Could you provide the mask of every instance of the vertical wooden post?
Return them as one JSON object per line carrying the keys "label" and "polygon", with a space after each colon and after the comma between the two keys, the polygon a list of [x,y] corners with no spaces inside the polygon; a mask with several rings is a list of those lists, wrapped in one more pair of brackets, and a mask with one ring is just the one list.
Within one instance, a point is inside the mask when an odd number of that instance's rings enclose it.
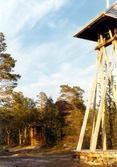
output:
{"label": "vertical wooden post", "polygon": [[[117,38],[114,42],[115,46],[115,71],[116,81],[115,79],[116,85],[116,92],[115,95],[116,93],[115,102],[117,107]],[[114,31],[115,35],[117,35],[117,29],[116,27]],[[117,108],[116,109],[117,111]]]}
{"label": "vertical wooden post", "polygon": [[94,99],[92,113],[92,129],[90,143],[90,150],[92,146],[92,142],[94,134],[95,123],[96,119],[95,121],[96,117],[95,113],[96,107],[96,101],[97,89],[97,85],[96,88],[94,96]]}
{"label": "vertical wooden post", "polygon": [[[105,121],[105,106],[104,104],[102,111],[102,146],[103,150],[106,150],[106,134]],[[103,55],[100,63],[100,67],[101,79],[101,83],[100,87],[101,89],[101,93],[103,91],[104,83],[104,67],[105,63],[104,65],[105,61],[104,63],[103,59],[104,58]]]}
{"label": "vertical wooden post", "polygon": [[100,122],[101,122],[102,114],[104,103],[106,91],[108,79],[108,72],[106,78],[106,79],[103,91],[101,93],[101,101],[99,110],[98,114],[95,128],[94,137],[92,142],[92,146],[91,151],[95,151],[97,144],[97,140],[99,132]]}
{"label": "vertical wooden post", "polygon": [[102,147],[104,151],[107,149],[106,142],[106,133],[105,120],[105,106],[103,107],[102,116]]}

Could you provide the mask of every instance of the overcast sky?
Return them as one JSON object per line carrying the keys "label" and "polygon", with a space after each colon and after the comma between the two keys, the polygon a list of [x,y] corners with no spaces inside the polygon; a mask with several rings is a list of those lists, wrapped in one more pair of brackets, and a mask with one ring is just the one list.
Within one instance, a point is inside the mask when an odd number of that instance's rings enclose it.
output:
{"label": "overcast sky", "polygon": [[[96,54],[94,48],[97,44],[94,42],[79,39],[73,37],[74,34],[100,13],[106,9],[106,0],[41,0],[0,0],[0,31],[4,33],[7,45],[7,52],[17,61],[15,69],[15,73],[21,75],[21,78],[18,83],[18,87],[14,91],[21,91],[26,96],[31,98],[35,98],[41,91],[46,93],[47,97],[51,96],[55,101],[59,95],[60,89],[60,85],[68,84],[70,86],[80,86],[85,92],[84,100],[86,100],[88,97],[95,69],[95,58]],[[116,1],[114,0],[110,0],[110,6]]]}

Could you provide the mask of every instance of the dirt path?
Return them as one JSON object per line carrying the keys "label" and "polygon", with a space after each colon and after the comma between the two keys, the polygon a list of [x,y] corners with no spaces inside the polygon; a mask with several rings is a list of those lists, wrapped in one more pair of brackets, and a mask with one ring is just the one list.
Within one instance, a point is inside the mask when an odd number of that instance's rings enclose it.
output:
{"label": "dirt path", "polygon": [[[72,154],[71,151],[64,148],[59,150],[60,149],[44,149],[37,147],[26,147],[20,148],[16,147],[18,148],[9,148],[1,149],[0,147],[0,167],[92,167],[92,166],[84,164],[80,164],[76,162],[74,162],[72,158]],[[112,167],[117,167],[117,165],[113,165]],[[111,166],[102,166],[105,167],[109,167]],[[101,166],[97,166],[95,167],[99,167]]]}
{"label": "dirt path", "polygon": [[69,151],[63,152],[50,151],[46,149],[43,150],[38,148],[34,149],[34,148],[32,149],[9,149],[4,151],[4,155],[3,153],[0,157],[0,167],[78,167],[78,164],[74,163],[72,157],[71,152]]}
{"label": "dirt path", "polygon": [[0,167],[75,167],[75,165],[72,161],[70,155],[45,155],[47,156],[42,155],[44,156],[32,157],[20,157],[14,158],[0,159]]}

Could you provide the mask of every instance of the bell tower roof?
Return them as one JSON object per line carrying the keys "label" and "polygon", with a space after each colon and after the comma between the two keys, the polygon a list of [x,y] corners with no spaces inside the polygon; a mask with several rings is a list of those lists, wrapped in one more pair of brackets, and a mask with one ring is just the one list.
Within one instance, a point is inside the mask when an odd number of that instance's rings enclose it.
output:
{"label": "bell tower roof", "polygon": [[101,35],[106,36],[106,32],[107,33],[109,29],[113,31],[114,31],[114,28],[117,27],[117,0],[114,4],[98,15],[92,20],[83,28],[74,35],[74,37],[79,38],[80,38],[93,41],[97,42],[98,40],[98,34],[103,34]]}

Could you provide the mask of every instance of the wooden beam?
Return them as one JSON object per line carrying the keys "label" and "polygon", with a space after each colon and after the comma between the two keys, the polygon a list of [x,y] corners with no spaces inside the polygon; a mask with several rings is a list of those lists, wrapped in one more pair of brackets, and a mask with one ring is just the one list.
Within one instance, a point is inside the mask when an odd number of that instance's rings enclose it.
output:
{"label": "wooden beam", "polygon": [[[103,150],[106,150],[106,134],[105,121],[105,106],[104,104],[102,111],[102,146]],[[105,64],[104,57],[103,55],[102,58],[102,59],[100,63],[100,67],[101,79],[101,93],[103,91],[104,87],[104,64],[105,66],[104,62]]]}
{"label": "wooden beam", "polygon": [[[86,109],[84,118],[83,123],[80,134],[78,143],[76,151],[77,150],[81,150],[82,145],[84,137],[86,126],[89,114],[90,107],[92,102],[92,98],[93,98],[97,83],[98,73],[99,66],[100,62],[101,56],[97,54],[96,70],[95,73],[93,83],[91,89],[89,98],[87,108]],[[97,53],[99,53],[98,51]]]}
{"label": "wooden beam", "polygon": [[[116,80],[115,78],[116,89],[116,93],[115,102],[117,107],[117,40],[115,42],[115,76]],[[116,112],[117,110],[117,109],[116,107]]]}
{"label": "wooden beam", "polygon": [[117,40],[117,35],[114,36],[110,38],[104,42],[100,44],[96,47],[95,46],[95,50],[99,50],[101,47],[105,46],[106,47],[110,45],[110,43],[111,45],[113,41],[116,40]]}
{"label": "wooden beam", "polygon": [[[103,111],[104,108],[103,108],[105,104],[104,104],[106,92],[108,82],[110,70],[108,67],[110,66],[108,64],[107,70],[105,82],[103,84],[103,91],[101,93],[101,101],[98,113],[96,124],[95,128],[94,137],[92,143],[91,151],[95,151],[96,150],[97,142],[99,131],[99,129],[102,117]],[[103,51],[105,52],[105,48],[103,45]],[[112,60],[111,57],[109,63],[110,61],[110,65]],[[103,53],[105,54],[107,53]]]}
{"label": "wooden beam", "polygon": [[93,139],[95,126],[96,116],[95,111],[96,113],[96,104],[97,90],[97,84],[96,87],[94,97],[93,107],[92,112],[92,129],[91,134],[90,145],[90,149],[92,146],[92,141]]}

